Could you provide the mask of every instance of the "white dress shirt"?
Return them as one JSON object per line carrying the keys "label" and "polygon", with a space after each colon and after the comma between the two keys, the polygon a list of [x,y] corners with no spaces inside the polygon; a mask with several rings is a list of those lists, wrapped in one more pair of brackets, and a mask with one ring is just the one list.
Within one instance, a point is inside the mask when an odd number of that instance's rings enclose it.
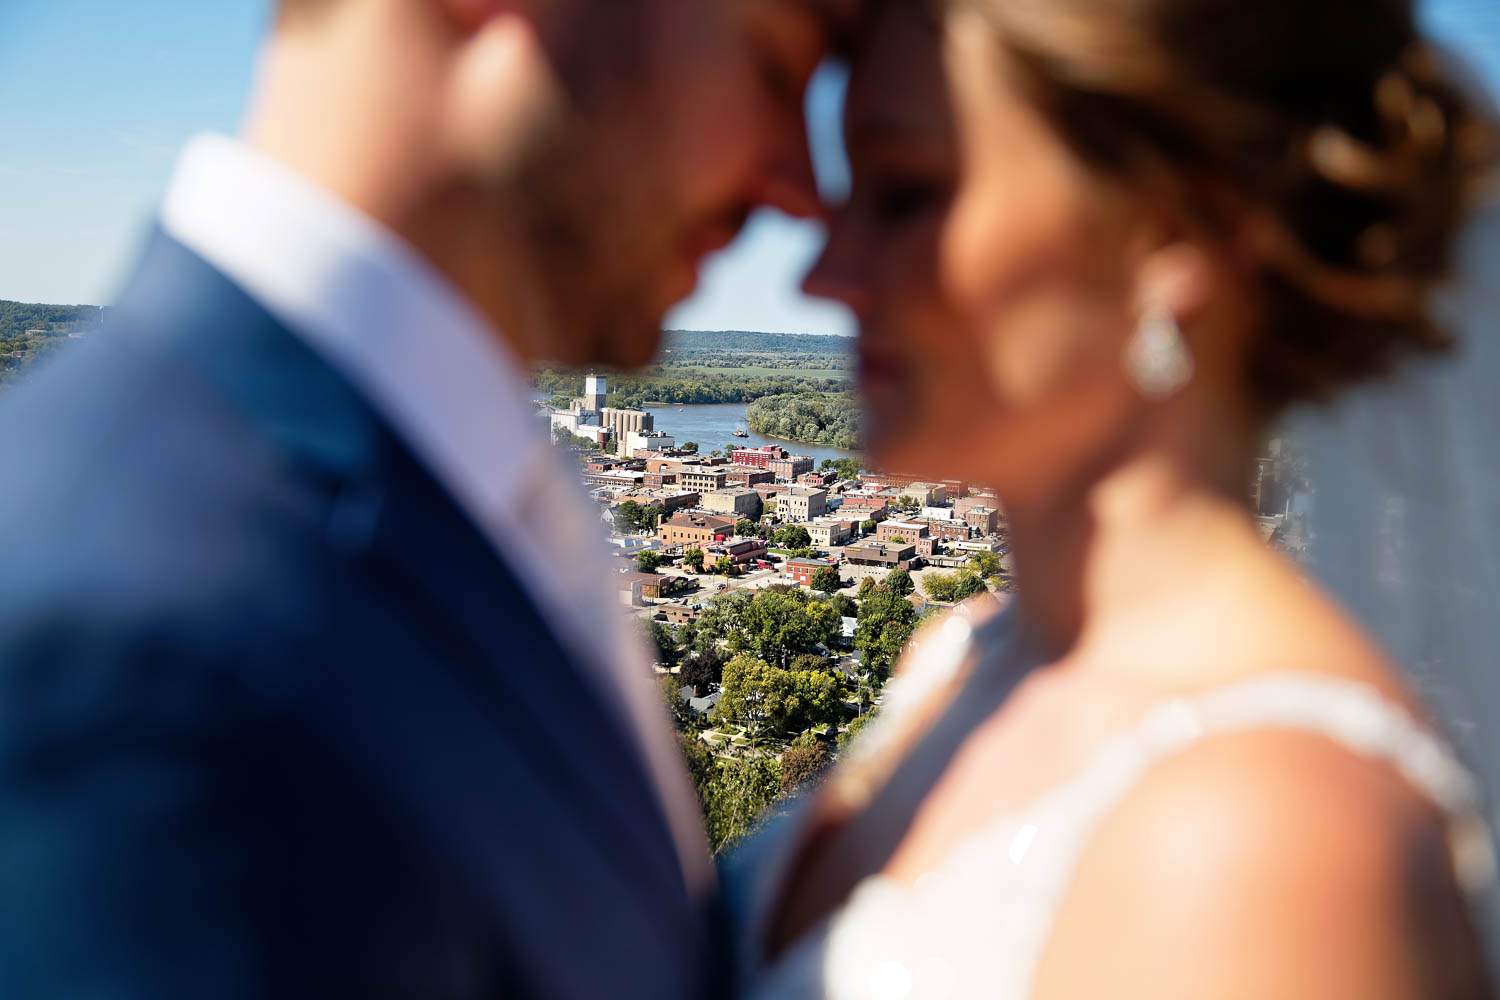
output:
{"label": "white dress shirt", "polygon": [[[206,135],[191,141],[179,161],[161,213],[163,230],[223,272],[360,389],[506,559],[566,648],[582,663],[639,744],[658,790],[691,887],[701,889],[713,879],[697,803],[652,677],[643,639],[621,608],[599,517],[576,474],[553,448],[530,400],[529,379],[507,345],[450,283],[395,234],[313,183],[237,140]],[[496,665],[498,669],[556,669],[551,663]]]}

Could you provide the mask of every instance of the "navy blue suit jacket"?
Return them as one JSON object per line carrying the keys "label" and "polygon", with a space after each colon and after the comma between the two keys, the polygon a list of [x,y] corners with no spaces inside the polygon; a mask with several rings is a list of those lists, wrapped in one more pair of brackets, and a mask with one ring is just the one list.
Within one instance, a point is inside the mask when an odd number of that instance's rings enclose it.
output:
{"label": "navy blue suit jacket", "polygon": [[97,333],[0,400],[0,997],[129,1000],[196,998],[673,998],[709,995],[718,952],[704,900],[689,898],[664,818],[634,746],[614,713],[550,634],[505,563],[354,389],[232,283],[180,245],[158,234],[106,331]]}

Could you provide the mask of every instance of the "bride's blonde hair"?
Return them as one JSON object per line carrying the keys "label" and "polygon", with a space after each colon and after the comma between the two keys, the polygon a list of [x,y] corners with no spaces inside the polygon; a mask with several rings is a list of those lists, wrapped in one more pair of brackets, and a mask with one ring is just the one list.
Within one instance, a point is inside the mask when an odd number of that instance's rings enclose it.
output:
{"label": "bride's blonde hair", "polygon": [[1002,63],[1083,160],[1104,174],[1181,205],[1197,222],[1248,252],[1260,280],[1263,329],[1252,354],[1249,376],[1252,393],[1269,414],[1297,401],[1324,398],[1346,384],[1386,371],[1405,352],[1440,349],[1450,342],[1432,315],[1432,295],[1448,275],[1457,235],[1497,162],[1496,130],[1417,29],[1410,0],[948,0],[947,7],[974,9],[990,25],[1005,55]]}

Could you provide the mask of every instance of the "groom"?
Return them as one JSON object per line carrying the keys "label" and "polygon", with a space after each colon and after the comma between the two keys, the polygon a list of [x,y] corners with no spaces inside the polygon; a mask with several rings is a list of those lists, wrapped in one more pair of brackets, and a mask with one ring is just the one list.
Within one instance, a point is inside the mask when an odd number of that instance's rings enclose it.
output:
{"label": "groom", "polygon": [[529,364],[637,366],[655,353],[663,311],[691,290],[700,258],[731,239],[756,203],[808,211],[814,202],[799,101],[823,43],[810,0],[282,0],[241,139],[199,138],[183,153],[155,231],[109,327],[0,403],[0,997],[120,998],[670,998],[710,995],[722,970],[712,926],[713,881],[692,789],[593,538],[599,521],[536,422],[526,377]]}

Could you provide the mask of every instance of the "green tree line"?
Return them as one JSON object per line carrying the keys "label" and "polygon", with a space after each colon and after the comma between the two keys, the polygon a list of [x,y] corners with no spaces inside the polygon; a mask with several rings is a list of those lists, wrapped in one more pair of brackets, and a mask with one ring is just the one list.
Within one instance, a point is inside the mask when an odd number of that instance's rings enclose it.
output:
{"label": "green tree line", "polygon": [[766,436],[850,450],[858,449],[860,410],[856,397],[849,393],[801,393],[766,396],[753,402],[746,411],[750,430]]}

